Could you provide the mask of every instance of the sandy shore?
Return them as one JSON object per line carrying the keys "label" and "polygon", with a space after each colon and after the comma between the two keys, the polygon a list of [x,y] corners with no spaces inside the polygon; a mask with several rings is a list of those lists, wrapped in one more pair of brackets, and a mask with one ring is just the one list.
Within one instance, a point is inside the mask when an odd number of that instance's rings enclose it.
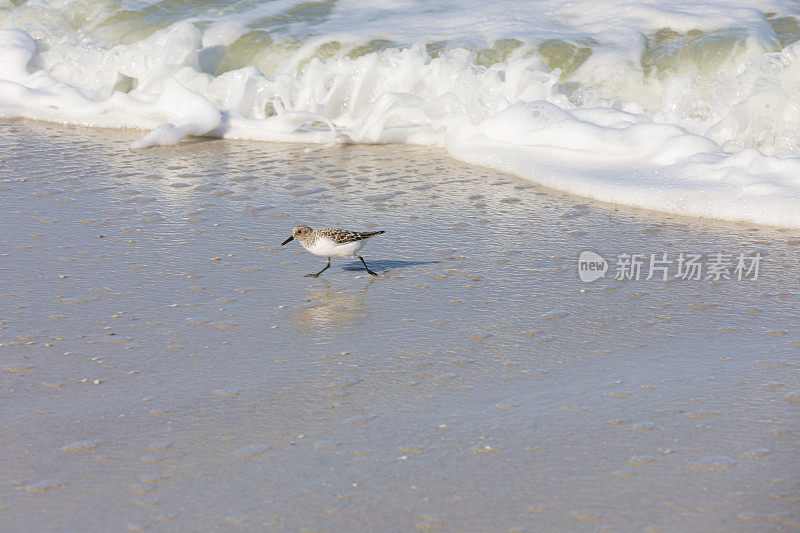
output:
{"label": "sandy shore", "polygon": [[[4,531],[252,531],[265,530],[358,531],[440,530],[445,531],[787,531],[800,527],[800,398],[798,300],[800,232],[674,217],[598,204],[541,188],[497,172],[454,162],[438,151],[396,146],[347,146],[307,150],[302,146],[205,140],[134,152],[126,146],[141,133],[83,129],[5,120],[0,131],[0,277],[0,408],[4,414],[0,467],[0,528]],[[586,249],[613,260],[621,254],[762,254],[758,280],[615,280],[579,281],[576,259]],[[325,264],[296,245],[279,246],[296,223],[388,231],[368,244],[366,260],[381,277],[368,277],[357,261],[339,259],[319,280],[302,277]]]}

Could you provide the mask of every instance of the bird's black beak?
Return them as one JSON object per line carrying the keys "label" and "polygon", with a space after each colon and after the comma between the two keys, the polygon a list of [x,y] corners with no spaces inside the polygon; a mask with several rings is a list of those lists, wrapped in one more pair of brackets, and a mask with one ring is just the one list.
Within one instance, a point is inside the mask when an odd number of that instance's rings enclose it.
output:
{"label": "bird's black beak", "polygon": [[282,246],[293,240],[294,238],[295,237],[291,236],[289,238],[284,241],[281,245]]}

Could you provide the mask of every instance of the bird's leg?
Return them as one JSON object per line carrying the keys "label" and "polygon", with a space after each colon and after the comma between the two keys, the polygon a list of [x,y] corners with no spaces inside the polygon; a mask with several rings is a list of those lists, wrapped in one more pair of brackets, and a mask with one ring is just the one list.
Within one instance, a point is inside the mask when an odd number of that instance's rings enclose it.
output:
{"label": "bird's leg", "polygon": [[358,256],[361,261],[364,265],[367,272],[372,275],[374,276],[378,276],[378,274],[369,269],[369,268],[363,258],[364,257]]}
{"label": "bird's leg", "polygon": [[305,278],[306,277],[317,277],[330,267],[330,263],[331,259],[332,258],[328,257],[326,266],[321,270],[319,272],[315,273],[306,274]]}

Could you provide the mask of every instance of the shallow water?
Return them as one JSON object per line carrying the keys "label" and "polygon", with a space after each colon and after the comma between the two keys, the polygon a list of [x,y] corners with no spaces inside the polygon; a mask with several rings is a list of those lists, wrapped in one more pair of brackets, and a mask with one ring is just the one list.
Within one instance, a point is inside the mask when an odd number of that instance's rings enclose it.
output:
{"label": "shallow water", "polygon": [[[5,444],[0,451],[0,518],[12,530],[259,530],[437,529],[447,531],[524,530],[787,530],[798,527],[798,354],[797,231],[711,222],[610,206],[548,190],[495,171],[458,163],[440,152],[405,146],[334,146],[311,151],[301,145],[204,140],[138,152],[125,149],[137,133],[10,121],[0,131],[1,242],[0,353]],[[616,281],[611,276],[588,284],[578,280],[577,257],[588,249],[611,261],[622,253],[760,253],[764,257],[757,280]],[[381,277],[368,276],[357,261],[337,260],[318,280],[302,277],[325,263],[295,245],[279,246],[296,223],[388,231],[369,242],[365,259]]]}

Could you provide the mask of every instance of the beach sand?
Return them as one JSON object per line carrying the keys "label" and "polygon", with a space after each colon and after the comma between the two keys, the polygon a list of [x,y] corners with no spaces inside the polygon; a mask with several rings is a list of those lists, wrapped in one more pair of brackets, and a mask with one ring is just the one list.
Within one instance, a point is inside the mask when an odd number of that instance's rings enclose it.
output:
{"label": "beach sand", "polygon": [[[453,161],[441,151],[403,146],[306,146],[196,139],[170,147],[133,151],[127,148],[142,132],[75,128],[20,120],[2,122],[0,165],[0,372],[3,445],[0,449],[0,528],[4,531],[248,531],[271,530],[348,531],[596,531],[779,531],[800,528],[800,398],[798,300],[800,232],[678,217],[596,203],[539,187],[502,173]],[[615,280],[579,281],[576,259],[586,249],[610,260],[623,253],[761,253],[758,280]],[[364,259],[381,277],[369,277],[357,260],[336,259],[319,279],[302,277],[325,264],[295,244],[279,245],[299,223],[388,232],[369,241]]]}

